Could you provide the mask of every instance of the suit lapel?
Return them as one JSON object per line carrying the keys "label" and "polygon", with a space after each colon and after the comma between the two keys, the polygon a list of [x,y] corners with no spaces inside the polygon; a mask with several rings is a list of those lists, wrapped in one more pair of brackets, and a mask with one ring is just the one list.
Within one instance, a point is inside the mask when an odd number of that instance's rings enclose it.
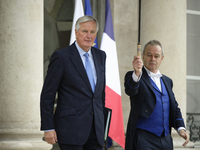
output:
{"label": "suit lapel", "polygon": [[72,62],[74,65],[77,71],[80,75],[86,84],[91,90],[92,91],[90,83],[85,69],[81,58],[79,53],[75,45],[75,43],[73,43],[70,54],[71,54],[71,58],[70,56]]}
{"label": "suit lapel", "polygon": [[143,66],[142,70],[143,74],[141,78],[143,79],[143,81],[148,85],[146,86],[150,86],[149,87],[152,91],[154,94],[154,90],[149,77],[145,69],[144,68]]}
{"label": "suit lapel", "polygon": [[100,63],[100,59],[99,54],[95,51],[93,47],[92,46],[91,50],[93,57],[95,67],[96,71],[97,79],[95,91],[97,90],[98,91],[97,87],[98,89],[99,85],[98,87],[99,82],[100,74],[101,69],[100,71],[101,68]]}
{"label": "suit lapel", "polygon": [[169,91],[170,87],[169,82],[168,82],[166,77],[164,76],[161,77],[165,86],[167,90],[169,95],[172,95],[170,93],[172,92]]}

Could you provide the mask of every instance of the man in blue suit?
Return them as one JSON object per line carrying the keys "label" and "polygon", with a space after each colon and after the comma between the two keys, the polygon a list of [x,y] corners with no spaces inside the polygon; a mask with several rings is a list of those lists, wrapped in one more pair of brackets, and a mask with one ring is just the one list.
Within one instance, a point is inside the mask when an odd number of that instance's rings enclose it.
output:
{"label": "man in blue suit", "polygon": [[[96,37],[98,29],[98,23],[96,19],[90,16],[83,16],[78,19],[75,26],[76,41],[72,45],[57,51],[52,54],[41,94],[41,130],[44,130],[44,137],[46,142],[53,144],[57,142],[62,150],[102,150],[104,139],[104,113],[103,113],[105,105],[105,64],[106,56],[105,52],[93,47],[92,46]],[[54,115],[53,111],[56,94],[58,98],[57,103],[57,107]]]}
{"label": "man in blue suit", "polygon": [[126,138],[125,150],[173,150],[173,144],[171,134],[171,129],[172,127],[176,129],[180,136],[186,140],[183,146],[185,146],[189,141],[189,136],[186,132],[184,123],[181,112],[176,101],[172,90],[173,84],[171,79],[164,75],[160,74],[159,67],[164,57],[164,52],[162,46],[160,42],[156,40],[153,40],[148,42],[145,46],[142,54],[143,62],[139,56],[135,56],[132,64],[135,71],[129,71],[125,76],[125,90],[126,94],[130,96],[131,108],[127,129]]}

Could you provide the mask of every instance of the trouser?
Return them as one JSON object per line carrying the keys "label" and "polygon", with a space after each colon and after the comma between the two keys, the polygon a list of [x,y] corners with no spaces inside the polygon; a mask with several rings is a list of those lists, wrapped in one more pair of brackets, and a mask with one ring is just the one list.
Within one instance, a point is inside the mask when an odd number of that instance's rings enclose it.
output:
{"label": "trouser", "polygon": [[94,123],[93,121],[92,126],[89,137],[87,141],[84,145],[73,145],[63,144],[59,144],[60,149],[63,150],[102,150],[103,148],[103,146],[99,144],[98,140],[97,139],[95,129]]}
{"label": "trouser", "polygon": [[173,143],[171,135],[169,134],[166,136],[164,136],[164,132],[160,137],[150,132],[140,129],[136,129],[136,131],[134,137],[134,144],[136,148],[136,150],[173,150]]}

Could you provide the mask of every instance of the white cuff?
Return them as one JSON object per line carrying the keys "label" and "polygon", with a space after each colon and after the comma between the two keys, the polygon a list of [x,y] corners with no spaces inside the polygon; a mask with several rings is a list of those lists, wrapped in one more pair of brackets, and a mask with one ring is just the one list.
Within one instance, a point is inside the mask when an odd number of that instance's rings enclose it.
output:
{"label": "white cuff", "polygon": [[47,132],[55,130],[56,129],[52,129],[48,130],[44,130],[44,132]]}
{"label": "white cuff", "polygon": [[133,72],[132,77],[135,82],[138,82],[140,79],[142,75],[142,71],[139,76],[139,77],[134,73],[136,72]]}
{"label": "white cuff", "polygon": [[186,129],[183,127],[179,127],[177,130],[178,132],[183,129],[183,131],[184,129],[186,133]]}

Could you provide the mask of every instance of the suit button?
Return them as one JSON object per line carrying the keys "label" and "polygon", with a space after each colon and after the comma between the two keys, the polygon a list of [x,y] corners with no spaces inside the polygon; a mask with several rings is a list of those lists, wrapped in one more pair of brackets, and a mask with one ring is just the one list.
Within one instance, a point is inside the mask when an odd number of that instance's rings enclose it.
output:
{"label": "suit button", "polygon": [[145,110],[145,113],[149,112],[147,111],[149,110]]}
{"label": "suit button", "polygon": [[91,115],[93,115],[93,112],[91,112]]}
{"label": "suit button", "polygon": [[95,99],[92,100],[95,101]]}

